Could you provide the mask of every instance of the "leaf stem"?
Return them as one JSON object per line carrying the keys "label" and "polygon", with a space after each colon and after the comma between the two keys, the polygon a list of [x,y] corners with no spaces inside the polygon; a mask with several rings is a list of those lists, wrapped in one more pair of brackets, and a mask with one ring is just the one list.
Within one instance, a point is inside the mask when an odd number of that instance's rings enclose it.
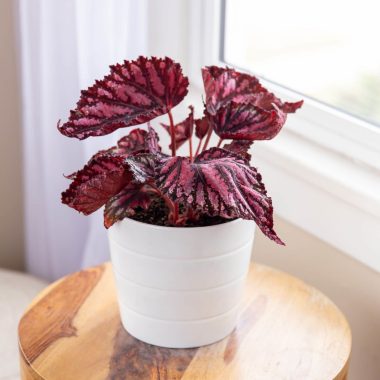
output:
{"label": "leaf stem", "polygon": [[176,149],[175,132],[175,128],[173,118],[171,111],[170,109],[168,112],[168,114],[170,123],[170,127],[171,145],[171,154],[172,156],[176,156]]}
{"label": "leaf stem", "polygon": [[162,193],[160,189],[150,182],[149,184],[145,185],[149,187],[146,190],[146,192],[150,192],[155,194],[162,198],[164,201],[169,210],[169,221],[170,221],[175,225],[176,225],[179,218],[179,205],[171,200],[169,197]]}
{"label": "leaf stem", "polygon": [[190,120],[190,130],[189,145],[189,150],[190,162],[193,162],[193,152],[192,139],[194,132],[194,108],[193,106],[189,106],[190,112],[190,116],[189,114]]}
{"label": "leaf stem", "polygon": [[209,127],[207,134],[205,143],[203,147],[202,152],[206,150],[210,140],[213,130],[213,128],[211,127]]}
{"label": "leaf stem", "polygon": [[189,150],[190,162],[193,162],[193,153],[192,140],[192,136],[190,136],[189,141]]}
{"label": "leaf stem", "polygon": [[194,157],[195,157],[199,154],[203,139],[202,137],[201,140],[200,138],[198,144]]}
{"label": "leaf stem", "polygon": [[220,138],[218,143],[216,147],[219,148],[221,145],[224,139]]}

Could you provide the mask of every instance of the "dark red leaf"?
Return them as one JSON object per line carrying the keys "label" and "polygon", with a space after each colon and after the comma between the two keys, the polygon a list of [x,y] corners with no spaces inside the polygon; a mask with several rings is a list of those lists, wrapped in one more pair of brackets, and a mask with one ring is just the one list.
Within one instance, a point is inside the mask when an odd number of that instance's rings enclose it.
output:
{"label": "dark red leaf", "polygon": [[66,136],[84,139],[90,136],[100,136],[108,134],[117,129],[143,123],[168,112],[172,108],[182,101],[187,94],[188,80],[182,73],[180,65],[169,58],[162,59],[154,57],[148,59],[140,56],[136,61],[126,61],[122,64],[111,65],[111,73],[102,80],[96,81],[94,85],[81,93],[76,109],[71,112],[68,122],[59,127],[60,132]]}
{"label": "dark red leaf", "polygon": [[90,167],[96,166],[99,159],[103,159],[104,157],[108,157],[116,155],[117,154],[113,154],[118,150],[117,146],[114,146],[110,148],[105,150],[101,150],[96,153],[91,157],[84,168],[80,170],[68,175],[64,175],[65,178],[69,179],[74,180],[79,173],[83,172],[83,169],[87,167],[86,166],[92,168]]}
{"label": "dark red leaf", "polygon": [[292,113],[302,106],[303,100],[295,103],[283,102],[273,94],[262,86],[257,78],[248,74],[238,72],[229,68],[221,68],[214,66],[210,66],[202,69],[203,78],[206,95],[206,107],[209,113],[213,115],[221,108],[233,100],[236,103],[251,103],[266,110],[273,109],[272,105],[274,104],[285,113]]}
{"label": "dark red leaf", "polygon": [[240,73],[232,69],[213,66],[202,68],[202,73],[206,97],[206,104],[207,110],[210,114],[214,114],[222,107],[233,100],[238,103],[245,102],[254,94],[262,91],[262,87],[257,78],[248,74]]}
{"label": "dark red leaf", "polygon": [[145,185],[141,184],[130,183],[125,187],[116,195],[111,198],[106,204],[104,211],[104,224],[106,228],[108,228],[118,221],[131,216],[135,214],[135,209],[137,208],[148,209],[151,202],[151,197],[148,193],[144,191],[144,186]]}
{"label": "dark red leaf", "polygon": [[140,184],[144,184],[154,180],[155,171],[155,159],[153,155],[147,153],[143,154],[139,154],[127,157],[120,155],[111,154],[106,151],[98,153],[80,170],[69,177],[73,181],[67,190],[62,193],[62,202],[75,209],[87,215],[95,211],[105,204],[109,199],[119,193],[123,187],[131,183]]}
{"label": "dark red leaf", "polygon": [[159,139],[158,135],[148,122],[148,134],[147,141],[148,151],[153,154],[159,153],[162,150],[160,145],[159,144]]}
{"label": "dark red leaf", "polygon": [[[98,159],[99,157],[110,156],[120,156],[126,158],[130,156],[139,153],[159,152],[161,148],[158,143],[158,137],[156,132],[150,127],[149,132],[144,131],[146,130],[138,129],[132,130],[129,134],[120,139],[117,143],[117,145],[105,150],[101,150],[91,157],[91,158],[86,165],[91,165],[93,161]],[[78,172],[75,172],[69,175],[64,176],[69,179],[74,179]],[[154,146],[154,151],[152,151],[152,143]]]}
{"label": "dark red leaf", "polygon": [[253,143],[253,141],[249,140],[233,140],[232,142],[223,146],[223,149],[233,152],[243,157],[249,163],[251,159],[251,154],[249,153],[248,152]]}
{"label": "dark red leaf", "polygon": [[288,113],[294,113],[300,108],[301,108],[304,102],[302,99],[301,101],[295,102],[284,102],[280,107],[283,112]]}
{"label": "dark red leaf", "polygon": [[223,139],[263,140],[267,139],[271,139],[277,135],[286,121],[286,114],[279,109],[274,104],[271,110],[266,110],[255,106],[251,104],[239,104],[234,102],[230,102],[224,107],[219,109],[217,113],[209,116],[209,120],[214,130],[219,137]]}
{"label": "dark red leaf", "polygon": [[207,116],[206,115],[199,119],[195,119],[195,135],[200,139],[202,139],[207,133],[209,128],[209,124]]}
{"label": "dark red leaf", "polygon": [[[117,194],[110,199],[106,204],[104,215],[104,224],[106,228],[108,228],[117,221],[130,216],[134,215],[136,207],[147,209],[151,202],[151,194],[148,190],[155,180],[155,168],[157,157],[156,155],[145,153],[132,156],[125,159],[125,163],[128,167],[131,174],[132,180]],[[161,153],[159,157],[163,157]]]}
{"label": "dark red leaf", "polygon": [[62,193],[62,202],[82,213],[86,215],[90,214],[98,209],[106,203],[110,198],[118,193],[131,179],[131,174],[126,168],[122,157],[117,157],[110,155],[104,155],[91,160],[84,168],[73,175],[74,180],[66,191]]}
{"label": "dark red leaf", "polygon": [[[194,119],[194,110],[192,106],[190,106],[190,112],[187,118],[181,122],[175,125],[174,127],[176,147],[177,149],[181,146],[188,140],[190,139],[193,133]],[[161,124],[169,134],[170,136],[170,126],[166,124],[161,123]],[[172,144],[170,144],[168,148],[172,149]]]}
{"label": "dark red leaf", "polygon": [[250,99],[250,103],[256,106],[266,110],[272,110],[275,106],[285,113],[294,113],[297,109],[301,108],[303,104],[303,100],[294,103],[288,102],[283,102],[272,93],[262,87],[262,91],[254,96]]}
{"label": "dark red leaf", "polygon": [[144,130],[140,129],[136,129],[130,132],[130,134],[124,137],[118,141],[117,145],[106,152],[111,152],[115,154],[121,154],[127,156],[138,153],[156,153],[161,151],[161,148],[159,144],[159,138],[157,134],[153,128],[149,124],[148,128],[148,132]]}
{"label": "dark red leaf", "polygon": [[265,235],[279,244],[283,244],[273,229],[273,210],[271,198],[266,195],[266,191],[260,175],[255,168],[249,166],[244,158],[236,154],[220,148],[212,148],[200,154],[192,164],[187,157],[171,157],[162,159],[157,169],[157,184],[161,191],[174,200],[185,202],[195,209],[199,209],[210,215],[217,215],[227,218],[240,218],[254,220]]}
{"label": "dark red leaf", "polygon": [[157,158],[155,155],[147,153],[143,154],[140,154],[126,158],[124,161],[125,165],[127,165],[132,176],[132,181],[136,183],[142,183],[140,184],[146,183],[153,180],[155,175],[155,169]]}
{"label": "dark red leaf", "polygon": [[121,138],[117,143],[117,147],[115,147],[114,153],[123,154],[127,156],[134,153],[148,151],[147,140],[148,136],[148,132],[144,130],[138,128],[133,130],[127,135]]}

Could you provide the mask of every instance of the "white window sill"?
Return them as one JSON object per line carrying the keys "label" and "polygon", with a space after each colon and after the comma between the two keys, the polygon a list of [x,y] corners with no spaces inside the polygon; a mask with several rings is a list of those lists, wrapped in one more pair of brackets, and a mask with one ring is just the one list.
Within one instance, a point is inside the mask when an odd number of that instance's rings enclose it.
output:
{"label": "white window sill", "polygon": [[372,170],[345,159],[333,152],[322,148],[294,135],[289,130],[285,130],[274,141],[258,143],[253,150],[254,157],[253,162],[261,171],[269,193],[273,199],[275,209],[280,216],[367,265],[380,272],[380,250],[379,246],[380,230],[380,194],[378,174]]}

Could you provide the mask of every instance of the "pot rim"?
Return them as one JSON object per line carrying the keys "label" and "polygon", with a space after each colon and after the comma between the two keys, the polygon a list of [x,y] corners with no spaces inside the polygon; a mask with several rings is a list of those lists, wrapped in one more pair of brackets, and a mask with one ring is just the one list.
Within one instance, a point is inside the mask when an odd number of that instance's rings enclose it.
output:
{"label": "pot rim", "polygon": [[189,226],[185,227],[165,226],[161,226],[143,222],[137,221],[131,218],[127,217],[120,221],[115,224],[115,226],[122,223],[125,221],[131,222],[134,224],[143,226],[151,229],[162,230],[168,231],[170,229],[183,231],[186,230],[193,231],[191,230],[196,230],[198,231],[202,229],[214,229],[219,228],[224,225],[229,225],[239,223],[245,221],[250,221],[254,223],[254,221],[252,220],[246,220],[241,218],[237,218],[233,220],[226,222],[208,226],[201,226],[193,227]]}

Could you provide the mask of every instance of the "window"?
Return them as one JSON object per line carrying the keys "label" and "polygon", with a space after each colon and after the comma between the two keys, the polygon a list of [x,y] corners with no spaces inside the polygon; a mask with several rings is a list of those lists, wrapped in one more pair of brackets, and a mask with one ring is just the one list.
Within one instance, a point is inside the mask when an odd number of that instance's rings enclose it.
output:
{"label": "window", "polygon": [[380,3],[373,0],[363,0],[359,2],[352,2],[333,0],[322,0],[315,2],[300,0],[273,1],[224,0],[224,33],[222,33],[222,44],[223,60],[232,65],[243,68],[271,81],[356,116],[380,127],[380,51],[379,47],[380,25],[378,19],[380,12]]}
{"label": "window", "polygon": [[380,226],[380,51],[378,47],[380,3],[370,0],[347,2],[336,0],[323,0],[312,2],[297,0],[278,1],[238,0],[212,0],[204,2],[193,0],[200,6],[198,15],[194,12],[192,33],[196,22],[203,20],[197,41],[193,43],[192,58],[197,51],[204,64],[225,64],[261,77],[263,85],[287,101],[305,100],[302,110],[290,116],[281,134],[270,142],[256,142],[254,148],[254,164],[262,173],[274,200],[277,214],[292,223],[380,272],[380,259],[378,253],[378,234]]}

